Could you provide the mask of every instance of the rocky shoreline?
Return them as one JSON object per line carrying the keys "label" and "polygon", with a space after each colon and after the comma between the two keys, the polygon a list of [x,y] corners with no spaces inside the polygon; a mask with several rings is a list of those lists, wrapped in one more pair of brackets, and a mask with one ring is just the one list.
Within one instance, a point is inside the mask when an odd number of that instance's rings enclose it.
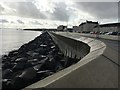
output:
{"label": "rocky shoreline", "polygon": [[17,50],[12,51],[7,54],[9,55],[2,55],[2,88],[3,90],[8,89],[6,90],[10,89],[12,90],[16,89],[18,90],[23,88],[40,80],[45,78],[46,77],[51,75],[67,67],[68,67],[73,64],[77,63],[79,60],[67,57],[63,54],[47,32],[44,32],[44,33],[37,37],[33,40],[23,45]]}

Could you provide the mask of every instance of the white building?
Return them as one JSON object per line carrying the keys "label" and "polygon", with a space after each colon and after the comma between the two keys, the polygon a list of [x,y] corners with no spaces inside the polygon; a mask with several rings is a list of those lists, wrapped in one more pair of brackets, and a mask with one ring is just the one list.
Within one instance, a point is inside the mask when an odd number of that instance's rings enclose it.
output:
{"label": "white building", "polygon": [[94,30],[92,29],[96,26],[98,26],[98,22],[87,21],[85,22],[80,24],[79,27],[79,32],[90,32]]}
{"label": "white building", "polygon": [[[110,23],[108,24],[102,24],[98,26],[95,26],[93,30],[93,31],[104,32],[118,32],[118,31],[120,28],[120,23]],[[118,28],[119,28],[119,29],[118,30]]]}
{"label": "white building", "polygon": [[57,27],[57,31],[67,31],[67,26],[61,25]]}
{"label": "white building", "polygon": [[73,26],[73,32],[79,32],[79,26]]}

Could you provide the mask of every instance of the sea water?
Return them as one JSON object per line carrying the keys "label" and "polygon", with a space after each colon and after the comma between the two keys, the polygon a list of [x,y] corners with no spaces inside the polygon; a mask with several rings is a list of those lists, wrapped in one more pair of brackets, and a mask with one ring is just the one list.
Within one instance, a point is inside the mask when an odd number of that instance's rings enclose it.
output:
{"label": "sea water", "polygon": [[27,31],[20,29],[0,29],[0,55],[7,54],[9,51],[17,49],[24,44],[32,40],[36,37],[42,33],[39,31]]}

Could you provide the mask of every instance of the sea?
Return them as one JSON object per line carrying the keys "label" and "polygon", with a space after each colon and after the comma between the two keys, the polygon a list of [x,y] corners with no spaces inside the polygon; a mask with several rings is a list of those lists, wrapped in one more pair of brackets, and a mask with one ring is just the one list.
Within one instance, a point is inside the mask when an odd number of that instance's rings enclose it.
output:
{"label": "sea", "polygon": [[9,51],[17,49],[24,44],[32,40],[36,37],[40,35],[42,32],[38,31],[31,31],[20,29],[0,29],[0,56],[6,54],[8,54]]}

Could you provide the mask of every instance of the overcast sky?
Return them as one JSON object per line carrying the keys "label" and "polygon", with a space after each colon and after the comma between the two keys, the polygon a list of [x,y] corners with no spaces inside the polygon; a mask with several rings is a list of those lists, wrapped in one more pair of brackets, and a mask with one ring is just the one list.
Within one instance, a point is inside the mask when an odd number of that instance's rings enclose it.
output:
{"label": "overcast sky", "polygon": [[[64,24],[62,25],[67,25],[70,27],[75,25],[79,25],[80,23],[85,21],[88,20],[97,21],[100,23],[110,23],[117,22],[118,20],[118,2],[80,2],[72,0],[64,0],[60,1],[56,0],[29,0],[29,2],[24,0],[23,2],[22,0],[17,2],[13,1],[14,2],[8,2],[4,0],[4,1],[0,2],[0,25],[3,27],[19,27],[24,28],[28,27],[35,28],[55,28],[59,25]],[[119,0],[115,0],[117,1]]]}

